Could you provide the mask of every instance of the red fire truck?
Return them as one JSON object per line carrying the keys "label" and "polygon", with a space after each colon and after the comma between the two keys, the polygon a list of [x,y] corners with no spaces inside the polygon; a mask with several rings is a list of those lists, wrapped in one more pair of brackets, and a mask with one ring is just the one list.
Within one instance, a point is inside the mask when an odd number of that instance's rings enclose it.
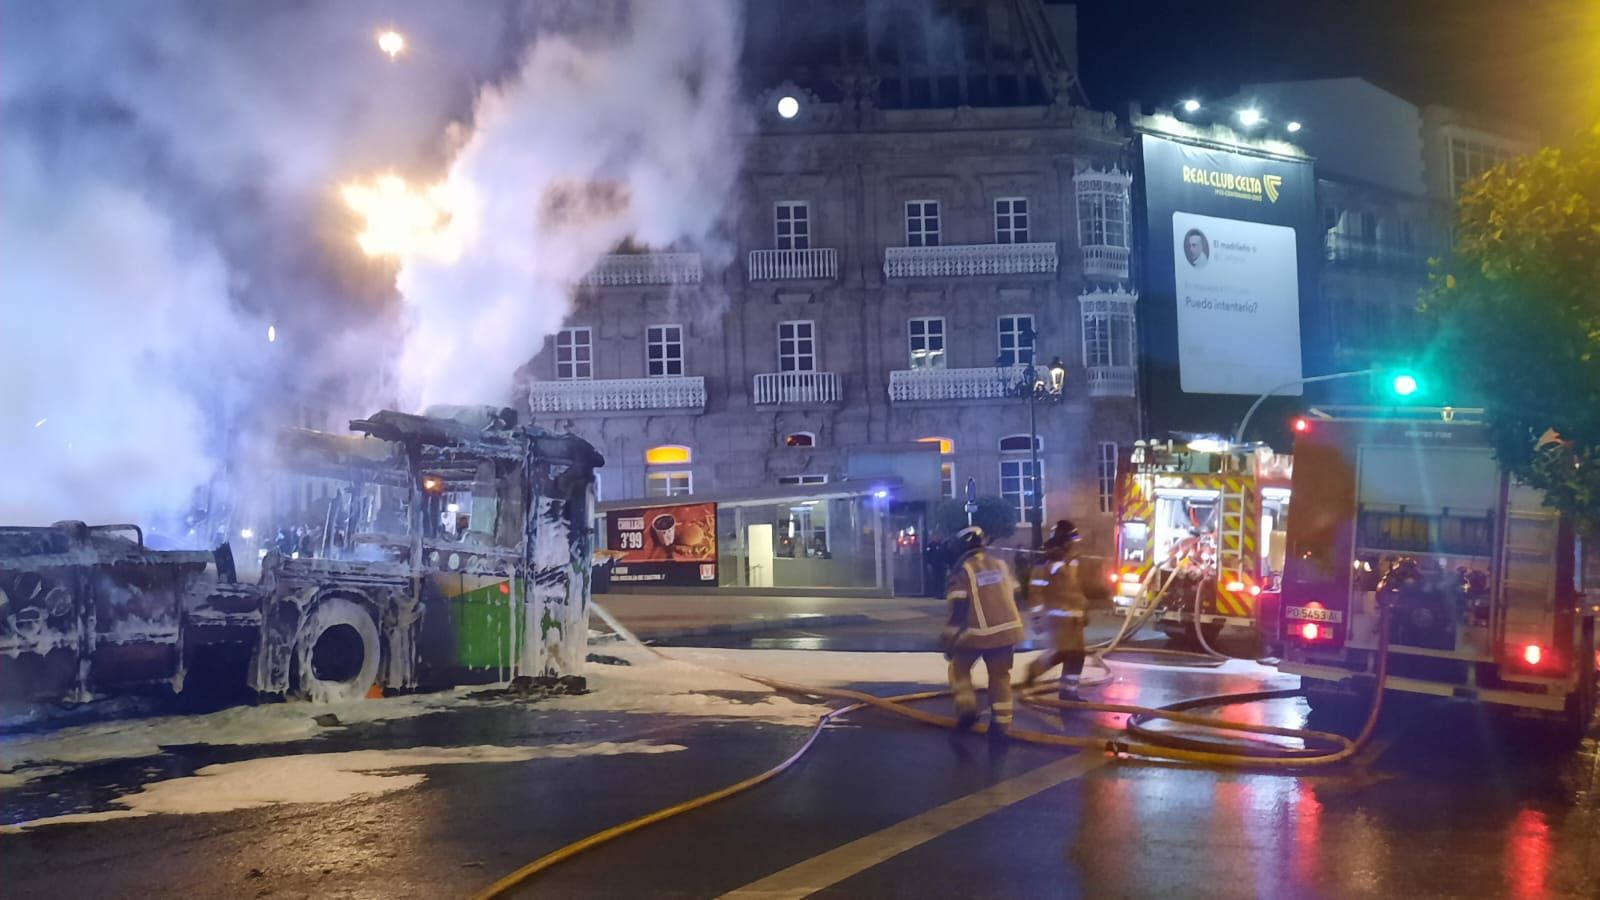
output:
{"label": "red fire truck", "polygon": [[1580,734],[1594,710],[1596,685],[1595,612],[1582,593],[1582,546],[1571,522],[1543,503],[1543,495],[1501,472],[1477,411],[1436,409],[1396,413],[1354,409],[1314,411],[1297,428],[1293,487],[1296,504],[1288,525],[1289,552],[1281,601],[1282,671],[1300,675],[1314,703],[1370,696],[1382,643],[1380,601],[1389,606],[1386,688],[1562,714]]}
{"label": "red fire truck", "polygon": [[1197,630],[1210,643],[1225,625],[1257,627],[1258,623],[1276,625],[1276,603],[1283,563],[1286,519],[1289,507],[1292,458],[1261,447],[1233,447],[1219,441],[1197,440],[1184,444],[1138,441],[1120,467],[1117,542],[1115,609],[1121,615],[1149,612],[1159,629],[1174,637],[1188,637]]}

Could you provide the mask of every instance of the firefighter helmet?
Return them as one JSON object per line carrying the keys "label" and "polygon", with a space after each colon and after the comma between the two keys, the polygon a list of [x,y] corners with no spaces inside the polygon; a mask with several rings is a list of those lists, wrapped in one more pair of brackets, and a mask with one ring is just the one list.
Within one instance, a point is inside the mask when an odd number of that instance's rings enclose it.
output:
{"label": "firefighter helmet", "polygon": [[958,531],[957,539],[963,553],[984,548],[985,542],[985,536],[983,531],[980,527],[973,525]]}
{"label": "firefighter helmet", "polygon": [[1078,530],[1070,520],[1063,519],[1058,521],[1053,527],[1050,537],[1047,542],[1047,546],[1066,546],[1079,540],[1081,536]]}

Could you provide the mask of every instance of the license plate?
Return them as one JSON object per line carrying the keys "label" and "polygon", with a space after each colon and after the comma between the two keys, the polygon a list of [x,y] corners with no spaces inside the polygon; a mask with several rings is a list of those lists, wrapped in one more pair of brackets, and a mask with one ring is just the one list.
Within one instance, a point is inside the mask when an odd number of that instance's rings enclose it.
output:
{"label": "license plate", "polygon": [[1343,612],[1339,610],[1291,606],[1285,608],[1285,618],[1333,623],[1343,623]]}

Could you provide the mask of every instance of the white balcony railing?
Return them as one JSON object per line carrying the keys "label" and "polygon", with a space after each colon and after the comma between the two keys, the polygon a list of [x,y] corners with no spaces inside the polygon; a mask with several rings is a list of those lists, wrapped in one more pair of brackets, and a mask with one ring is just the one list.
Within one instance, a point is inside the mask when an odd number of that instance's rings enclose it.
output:
{"label": "white balcony railing", "polygon": [[1084,276],[1088,278],[1124,280],[1129,279],[1129,249],[1124,247],[1097,245],[1082,246]]}
{"label": "white balcony railing", "polygon": [[1007,396],[1007,390],[1022,379],[1025,366],[945,369],[891,370],[888,392],[891,402],[907,402],[992,399]]}
{"label": "white balcony railing", "polygon": [[1110,398],[1117,397],[1130,398],[1135,396],[1136,370],[1133,366],[1091,366],[1086,371],[1087,389],[1089,397],[1100,398]]}
{"label": "white balcony railing", "polygon": [[1058,263],[1056,244],[1052,242],[1036,243],[957,245],[925,247],[888,247],[885,252],[884,272],[887,278],[1001,275],[1039,273],[1055,273]]}
{"label": "white balcony railing", "polygon": [[670,253],[614,254],[602,257],[592,270],[581,280],[583,284],[593,286],[617,286],[675,284],[699,284],[704,276],[700,253]]}
{"label": "white balcony railing", "polygon": [[530,408],[534,412],[601,412],[662,409],[704,409],[706,402],[704,379],[700,376],[680,377],[560,381],[533,382],[529,389]]}
{"label": "white balcony railing", "polygon": [[831,247],[792,250],[755,250],[750,252],[748,260],[748,277],[750,281],[774,280],[833,279],[837,277],[837,251]]}
{"label": "white balcony railing", "polygon": [[761,405],[804,403],[837,403],[841,395],[840,376],[835,372],[799,371],[791,372],[757,374],[754,379],[754,404]]}

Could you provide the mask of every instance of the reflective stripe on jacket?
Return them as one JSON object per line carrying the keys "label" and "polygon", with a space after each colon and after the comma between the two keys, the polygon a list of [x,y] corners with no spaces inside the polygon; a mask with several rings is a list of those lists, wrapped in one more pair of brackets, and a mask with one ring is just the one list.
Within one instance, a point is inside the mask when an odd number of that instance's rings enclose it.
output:
{"label": "reflective stripe on jacket", "polygon": [[968,601],[966,620],[954,646],[963,648],[984,649],[1013,646],[1025,638],[1025,628],[1015,600],[1014,579],[1005,563],[978,550],[965,556],[952,571],[947,587],[947,598],[952,602]]}

